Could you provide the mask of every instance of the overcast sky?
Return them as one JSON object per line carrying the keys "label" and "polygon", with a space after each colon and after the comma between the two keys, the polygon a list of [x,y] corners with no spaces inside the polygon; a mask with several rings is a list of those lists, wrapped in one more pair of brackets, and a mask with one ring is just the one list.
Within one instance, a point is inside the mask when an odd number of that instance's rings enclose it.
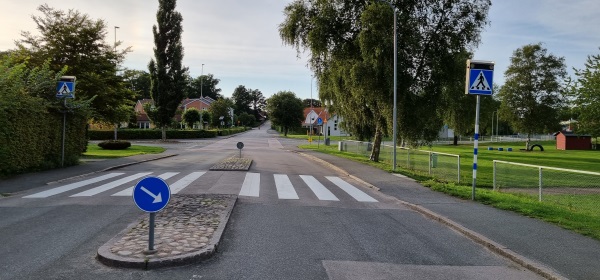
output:
{"label": "overcast sky", "polygon": [[[291,90],[302,99],[311,97],[311,73],[306,66],[306,57],[298,59],[296,51],[292,47],[283,45],[278,33],[278,26],[283,20],[283,9],[292,0],[179,0],[177,9],[183,15],[183,45],[185,50],[184,65],[188,66],[193,77],[201,75],[203,65],[204,74],[212,74],[220,80],[219,86],[224,96],[230,96],[238,85],[261,90],[266,97],[282,90]],[[583,68],[587,55],[600,54],[600,16],[600,0],[493,0],[489,16],[491,23],[482,34],[482,42],[476,52],[474,59],[496,61],[494,82],[503,85],[504,73],[514,50],[527,44],[542,42],[550,53],[565,58],[568,68]],[[122,46],[132,46],[133,52],[128,55],[124,67],[147,71],[147,64],[152,56],[153,40],[152,25],[156,23],[156,12],[158,8],[158,0],[47,0],[43,1],[29,0],[3,0],[0,18],[0,50],[14,49],[14,41],[20,38],[20,31],[37,32],[30,15],[41,15],[36,9],[40,4],[47,3],[52,7],[64,10],[72,8],[87,14],[92,18],[105,20],[110,28],[106,42],[112,43],[114,39],[114,26],[120,27],[116,32],[116,39],[122,42]],[[313,98],[318,99],[317,87],[312,86]]]}

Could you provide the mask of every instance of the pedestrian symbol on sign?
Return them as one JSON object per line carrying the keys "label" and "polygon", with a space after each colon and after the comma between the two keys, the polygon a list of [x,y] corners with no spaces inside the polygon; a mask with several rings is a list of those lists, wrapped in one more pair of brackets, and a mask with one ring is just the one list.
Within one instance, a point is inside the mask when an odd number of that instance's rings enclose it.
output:
{"label": "pedestrian symbol on sign", "polygon": [[58,92],[59,95],[67,95],[71,92],[70,91],[66,83],[63,83],[62,86]]}
{"label": "pedestrian symbol on sign", "polygon": [[480,71],[479,74],[475,80],[475,82],[471,85],[471,89],[476,90],[489,91],[492,89],[491,88],[488,82],[483,73],[483,71]]}

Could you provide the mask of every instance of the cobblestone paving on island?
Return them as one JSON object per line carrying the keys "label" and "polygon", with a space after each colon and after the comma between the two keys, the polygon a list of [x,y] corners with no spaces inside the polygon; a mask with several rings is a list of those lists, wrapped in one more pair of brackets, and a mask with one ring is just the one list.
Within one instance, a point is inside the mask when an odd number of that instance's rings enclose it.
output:
{"label": "cobblestone paving on island", "polygon": [[252,165],[252,160],[247,158],[231,157],[222,161],[215,165],[210,168],[211,171],[245,171],[249,170],[251,163]]}
{"label": "cobblestone paving on island", "polygon": [[203,249],[209,242],[220,222],[220,217],[227,210],[229,196],[223,195],[174,195],[166,208],[156,214],[155,221],[155,242],[154,248],[158,252],[151,255],[145,255],[144,251],[148,249],[149,216],[145,218],[123,235],[121,239],[114,243],[110,249],[111,253],[122,257],[131,258],[148,259],[174,257]]}

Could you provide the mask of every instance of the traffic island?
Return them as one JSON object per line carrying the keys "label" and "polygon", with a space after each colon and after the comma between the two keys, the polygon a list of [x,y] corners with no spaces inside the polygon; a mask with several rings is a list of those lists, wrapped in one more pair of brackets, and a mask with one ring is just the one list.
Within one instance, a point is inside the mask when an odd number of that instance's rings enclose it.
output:
{"label": "traffic island", "polygon": [[156,214],[154,248],[156,252],[152,254],[147,254],[149,235],[149,216],[145,214],[112,239],[98,249],[97,258],[100,262],[108,266],[127,268],[135,268],[146,269],[184,265],[208,259],[216,252],[231,213],[237,199],[236,195],[225,195],[205,194],[201,195],[173,195],[168,206]]}
{"label": "traffic island", "polygon": [[249,170],[252,163],[252,160],[247,158],[235,157],[231,157],[226,159],[211,167],[209,170],[214,171],[247,171]]}

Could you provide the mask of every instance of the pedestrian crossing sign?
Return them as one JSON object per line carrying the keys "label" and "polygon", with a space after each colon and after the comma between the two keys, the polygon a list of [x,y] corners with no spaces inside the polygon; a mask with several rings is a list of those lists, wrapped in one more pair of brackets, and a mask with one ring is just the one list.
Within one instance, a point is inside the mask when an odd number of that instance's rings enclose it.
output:
{"label": "pedestrian crossing sign", "polygon": [[74,98],[75,86],[75,77],[73,76],[63,76],[59,81],[57,86],[57,90],[56,97],[61,98]]}
{"label": "pedestrian crossing sign", "polygon": [[466,90],[466,94],[481,95],[492,95],[493,91],[493,75],[494,63],[485,61],[475,61],[467,60],[467,67]]}

